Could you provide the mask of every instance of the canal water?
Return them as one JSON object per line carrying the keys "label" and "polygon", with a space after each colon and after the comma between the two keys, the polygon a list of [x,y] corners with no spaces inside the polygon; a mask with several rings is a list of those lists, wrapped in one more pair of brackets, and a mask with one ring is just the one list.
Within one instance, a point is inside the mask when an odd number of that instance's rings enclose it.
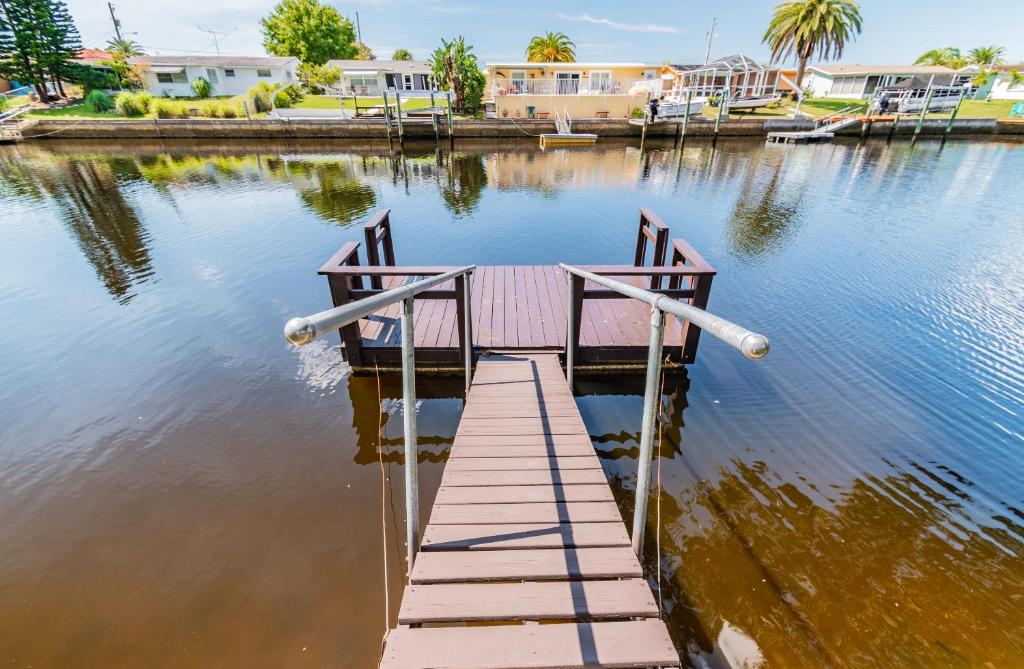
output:
{"label": "canal water", "polygon": [[[661,456],[660,530],[651,529],[644,561],[677,644],[692,666],[1024,666],[1024,144],[994,142],[846,143],[782,148],[744,141],[637,146],[603,140],[594,148],[542,151],[530,143],[408,147],[403,158],[379,144],[163,144],[40,142],[0,150],[0,636],[0,663],[14,667],[374,667],[388,612],[394,621],[404,570],[400,386],[395,378],[351,377],[333,337],[299,350],[280,335],[285,319],[329,306],[328,289],[315,270],[344,242],[362,238],[361,223],[378,207],[391,207],[397,259],[408,264],[629,263],[641,205],[651,208],[717,268],[710,309],[771,337],[772,353],[757,363],[706,337],[687,379],[667,381]],[[625,517],[631,514],[642,398],[640,378],[592,378],[579,381],[579,406]],[[419,378],[423,508],[429,510],[461,409],[461,379]]]}

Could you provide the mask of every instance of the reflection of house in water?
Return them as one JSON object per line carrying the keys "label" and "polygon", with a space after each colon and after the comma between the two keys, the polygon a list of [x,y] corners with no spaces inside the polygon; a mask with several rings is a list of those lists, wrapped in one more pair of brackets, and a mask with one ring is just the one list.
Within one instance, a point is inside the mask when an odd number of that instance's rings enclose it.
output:
{"label": "reflection of house in water", "polygon": [[610,150],[587,150],[569,149],[539,152],[530,150],[510,151],[497,150],[487,154],[487,174],[491,185],[498,189],[518,189],[529,188],[550,194],[563,187],[602,187],[632,185],[640,181],[641,169],[641,154],[637,149],[616,147]]}
{"label": "reflection of house in water", "polygon": [[[128,159],[112,159],[104,161],[93,159],[66,163],[45,178],[43,187],[60,208],[65,223],[110,294],[125,304],[135,296],[133,288],[145,282],[153,275],[152,262],[147,244],[148,236],[137,214],[122,192],[118,176],[138,179],[139,175],[134,162]],[[50,175],[59,173],[58,177],[51,180]]]}

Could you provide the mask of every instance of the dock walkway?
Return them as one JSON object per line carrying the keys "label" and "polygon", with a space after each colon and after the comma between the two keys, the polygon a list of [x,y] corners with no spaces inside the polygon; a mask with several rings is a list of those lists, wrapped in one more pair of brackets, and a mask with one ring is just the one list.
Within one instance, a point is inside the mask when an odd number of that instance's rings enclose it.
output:
{"label": "dock walkway", "polygon": [[679,667],[679,659],[655,603],[556,354],[492,355],[479,359],[445,471],[399,611],[398,627],[389,633],[381,667],[392,669],[439,667],[509,668],[514,667]]}

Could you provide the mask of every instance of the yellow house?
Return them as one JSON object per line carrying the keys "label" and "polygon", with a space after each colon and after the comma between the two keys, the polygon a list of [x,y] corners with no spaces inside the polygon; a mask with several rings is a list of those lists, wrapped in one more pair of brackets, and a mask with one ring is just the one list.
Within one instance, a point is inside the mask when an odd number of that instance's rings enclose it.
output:
{"label": "yellow house", "polygon": [[634,109],[641,108],[651,96],[660,96],[663,88],[660,66],[641,63],[613,63],[591,62],[553,63],[524,62],[520,63],[489,63],[486,67],[487,82],[484,95],[484,101],[489,115],[499,118],[553,118],[556,113],[567,113],[573,118],[628,118]]}

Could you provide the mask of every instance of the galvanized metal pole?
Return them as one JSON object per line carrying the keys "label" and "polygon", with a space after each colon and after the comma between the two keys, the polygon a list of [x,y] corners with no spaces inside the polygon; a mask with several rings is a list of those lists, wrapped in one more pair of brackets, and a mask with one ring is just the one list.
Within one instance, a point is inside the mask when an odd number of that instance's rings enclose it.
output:
{"label": "galvanized metal pole", "polygon": [[390,143],[391,137],[391,123],[390,112],[388,104],[387,92],[386,89],[383,93],[384,111],[384,115],[388,138]]}
{"label": "galvanized metal pole", "polygon": [[660,380],[665,320],[665,313],[652,304],[651,311],[651,327],[644,400],[634,511],[632,537],[632,548],[638,557],[642,555],[651,471],[651,462],[655,432],[655,424],[661,401],[659,384]]}
{"label": "galvanized metal pole", "polygon": [[471,302],[470,296],[471,292],[471,274],[468,273],[463,276],[463,283],[464,339],[463,343],[465,350],[465,382],[467,397],[470,390],[472,379],[472,371],[473,353],[472,344],[473,338],[471,329],[472,325]]}
{"label": "galvanized metal pole", "polygon": [[452,96],[451,92],[447,92],[447,114],[448,128],[449,138],[453,140],[453,127],[452,104]]}
{"label": "galvanized metal pole", "polygon": [[574,372],[573,370],[574,360],[574,334],[575,330],[574,315],[574,284],[573,275],[566,271],[568,286],[567,320],[566,339],[566,349],[565,353],[566,361],[566,376],[567,384],[571,393],[573,389]]}
{"label": "galvanized metal pole", "polygon": [[415,559],[418,552],[420,543],[418,489],[418,455],[416,417],[415,368],[414,351],[414,298],[410,297],[402,301],[401,321],[404,443],[407,533],[407,572],[410,576],[410,582]]}

